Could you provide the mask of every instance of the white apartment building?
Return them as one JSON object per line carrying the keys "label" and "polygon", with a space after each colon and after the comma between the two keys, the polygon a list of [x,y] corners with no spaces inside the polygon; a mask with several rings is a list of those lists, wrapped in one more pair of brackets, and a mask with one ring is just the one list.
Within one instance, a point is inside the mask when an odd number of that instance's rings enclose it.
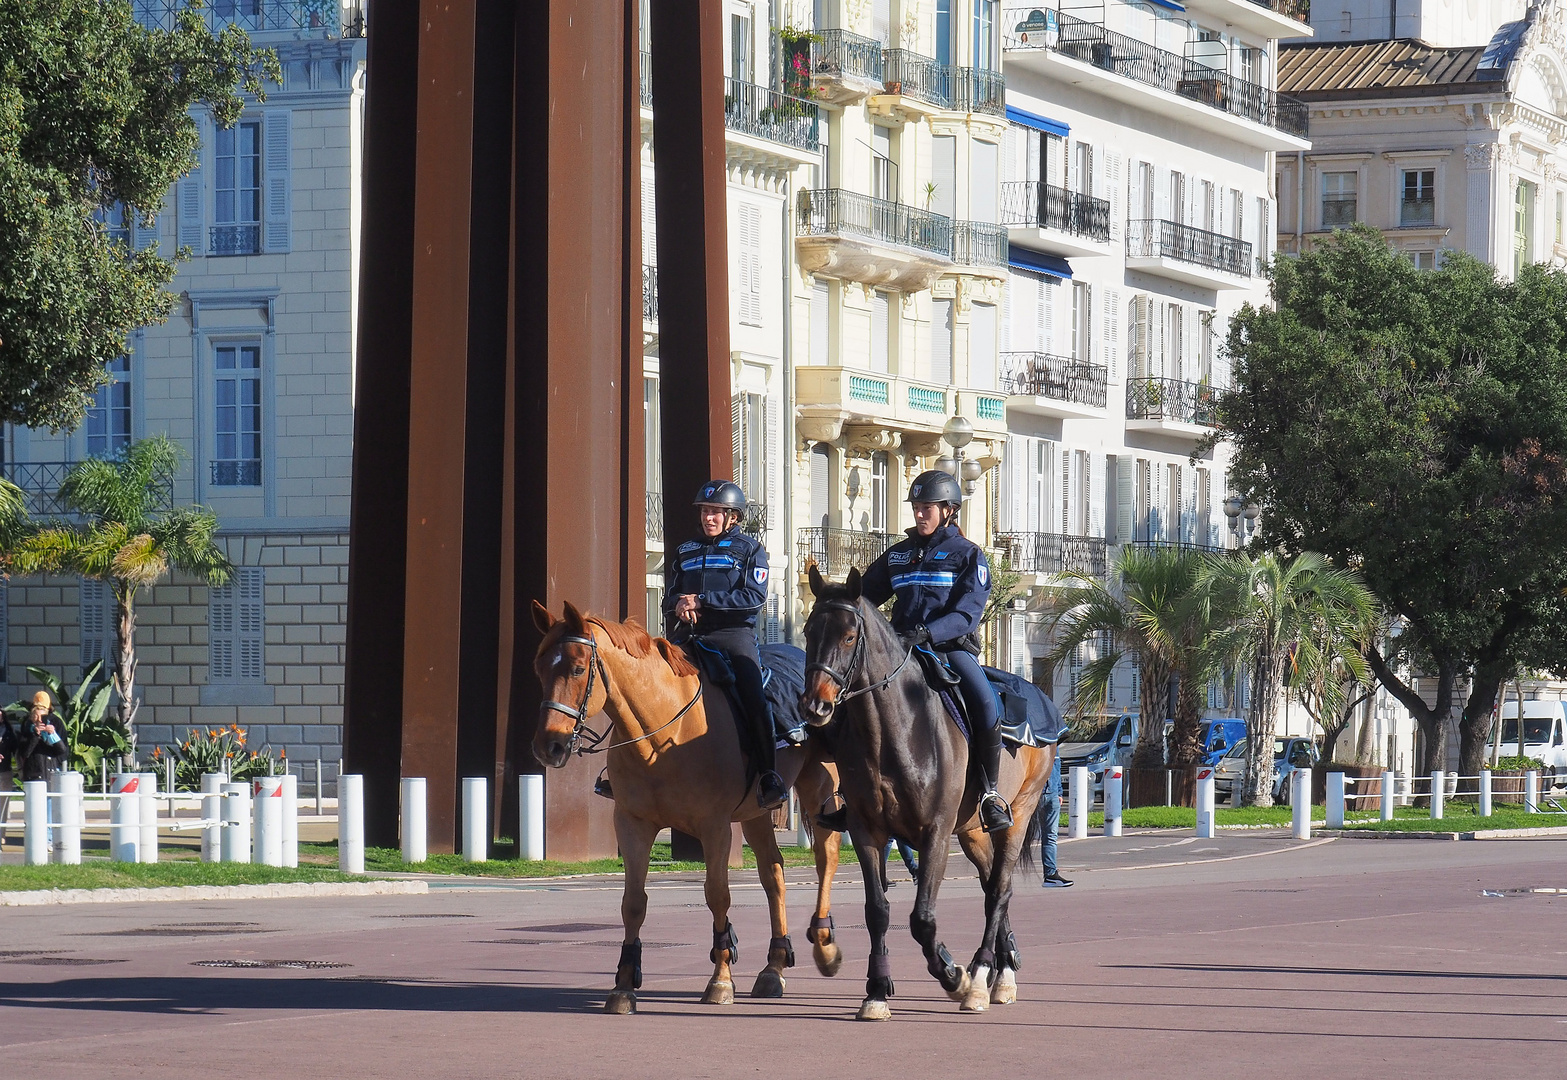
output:
{"label": "white apartment building", "polygon": [[[1305,107],[1275,93],[1279,38],[1310,33],[1293,3],[1243,0],[1153,0],[1072,6],[1064,0],[1057,6],[1029,6],[1004,12],[1007,109],[1001,168],[1001,216],[1011,244],[1001,337],[1001,380],[1007,395],[1007,448],[998,476],[997,547],[1036,586],[1069,569],[1101,576],[1125,544],[1234,547],[1240,539],[1225,514],[1227,453],[1223,444],[1194,456],[1213,428],[1215,396],[1230,383],[1223,343],[1230,316],[1243,304],[1268,302],[1262,267],[1274,250],[1276,157],[1308,150]],[[1053,677],[1056,700],[1069,701],[1086,653],[1050,673],[1040,659],[1050,651],[1046,622],[1025,603],[1009,618],[1002,664],[1037,681]],[[1128,664],[1115,678],[1111,708],[1137,708],[1135,671]],[[1209,694],[1212,712],[1228,714],[1238,707],[1231,690],[1215,685]]]}
{"label": "white apartment building", "polygon": [[[109,222],[137,249],[157,244],[165,257],[191,249],[171,288],[178,296],[168,322],[135,331],[79,430],[65,434],[9,427],[4,434],[4,474],[28,492],[35,516],[60,513],[55,494],[70,462],[113,452],[133,439],[166,433],[184,446],[191,460],[170,493],[175,503],[206,503],[221,520],[221,543],[237,569],[232,584],[213,590],[179,576],[143,593],[138,603],[138,687],[144,700],[137,728],[143,753],[182,738],[187,728],[238,724],[249,729],[251,747],[267,744],[295,759],[325,759],[330,777],[340,756],[351,460],[355,290],[358,260],[358,199],[365,54],[362,11],[357,0],[234,0],[204,9],[213,29],[237,22],[258,46],[276,49],[285,78],[262,102],[251,100],[235,127],[217,131],[209,112],[197,110],[202,136],[199,167],[176,185],[152,229],[119,219]],[[73,684],[82,668],[111,654],[114,632],[112,601],[103,583],[52,577],[10,580],[0,612],[6,701],[31,689],[26,665],[48,667]],[[170,26],[184,0],[136,0],[135,16],[147,25]]]}

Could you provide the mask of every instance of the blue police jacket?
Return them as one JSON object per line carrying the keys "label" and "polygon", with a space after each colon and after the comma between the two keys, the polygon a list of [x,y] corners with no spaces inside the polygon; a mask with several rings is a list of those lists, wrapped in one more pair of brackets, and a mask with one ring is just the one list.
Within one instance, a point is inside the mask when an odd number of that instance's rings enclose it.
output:
{"label": "blue police jacket", "polygon": [[[666,562],[664,612],[667,631],[699,634],[722,629],[756,626],[757,612],[766,604],[768,579],[770,571],[767,552],[760,542],[735,527],[714,538],[703,537],[681,544]],[[678,596],[695,593],[701,603],[694,629],[674,619],[673,612]]]}
{"label": "blue police jacket", "polygon": [[898,598],[891,617],[894,628],[901,634],[925,625],[934,645],[945,646],[978,629],[991,588],[990,569],[981,549],[950,524],[937,529],[929,538],[921,537],[914,528],[907,530],[908,538],[891,547],[870,566],[863,577],[862,596],[878,606],[894,595]]}

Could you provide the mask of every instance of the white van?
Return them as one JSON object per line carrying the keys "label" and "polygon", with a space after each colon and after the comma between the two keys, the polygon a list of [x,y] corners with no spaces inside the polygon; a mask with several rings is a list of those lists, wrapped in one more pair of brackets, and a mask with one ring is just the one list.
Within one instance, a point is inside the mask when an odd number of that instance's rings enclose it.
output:
{"label": "white van", "polygon": [[[1556,785],[1567,784],[1567,746],[1564,742],[1564,729],[1567,725],[1567,701],[1532,701],[1526,700],[1522,702],[1523,716],[1523,752],[1525,756],[1537,758],[1544,762],[1547,781]],[[1517,755],[1519,734],[1518,713],[1519,702],[1505,701],[1501,709],[1502,724],[1500,754],[1506,756]]]}

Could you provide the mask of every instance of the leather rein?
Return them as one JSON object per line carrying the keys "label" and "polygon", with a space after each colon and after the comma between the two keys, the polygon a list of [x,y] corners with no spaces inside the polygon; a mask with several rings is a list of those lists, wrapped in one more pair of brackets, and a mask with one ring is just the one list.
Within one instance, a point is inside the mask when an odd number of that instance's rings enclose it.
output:
{"label": "leather rein", "polygon": [[815,661],[807,665],[806,672],[819,671],[838,685],[840,692],[834,703],[835,707],[860,696],[882,689],[891,683],[901,672],[913,655],[914,645],[909,645],[903,658],[891,673],[881,680],[856,689],[850,689],[850,683],[863,662],[866,633],[865,617],[861,605],[844,601],[834,600],[818,604],[812,611],[812,618],[820,610],[835,610],[852,614],[856,619],[858,635],[847,669],[841,673],[827,664]]}
{"label": "leather rein", "polygon": [[587,726],[588,710],[596,675],[608,686],[609,680],[601,659],[596,639],[591,636],[566,635],[559,640],[558,645],[570,643],[585,645],[590,651],[586,685],[580,704],[574,708],[552,699],[541,701],[541,710],[551,710],[563,713],[574,720],[574,727],[568,743],[568,753],[575,753],[579,756],[606,752],[649,739],[677,722],[691,710],[702,696],[703,686],[699,677],[696,693],[672,718],[652,731],[605,746],[601,745],[612,733],[613,727],[598,731]]}

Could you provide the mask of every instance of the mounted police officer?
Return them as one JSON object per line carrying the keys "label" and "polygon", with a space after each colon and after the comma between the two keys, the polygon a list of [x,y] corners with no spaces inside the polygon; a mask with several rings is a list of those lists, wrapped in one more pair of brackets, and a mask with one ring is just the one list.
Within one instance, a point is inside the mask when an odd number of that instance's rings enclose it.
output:
{"label": "mounted police officer", "polygon": [[963,500],[960,483],[948,473],[930,469],[916,477],[907,494],[917,523],[907,531],[908,538],[891,547],[869,567],[862,579],[862,596],[877,606],[896,594],[892,617],[893,628],[910,644],[928,644],[943,656],[960,680],[959,688],[973,732],[971,750],[980,767],[983,790],[978,808],[982,827],[990,833],[1012,827],[1010,808],[996,790],[1000,767],[1001,739],[997,699],[971,648],[990,593],[990,571],[981,549],[962,534],[954,520]]}
{"label": "mounted police officer", "polygon": [[770,708],[765,696],[755,629],[758,611],[766,604],[769,561],[763,544],[738,529],[747,501],[737,483],[715,479],[702,487],[693,503],[700,511],[701,538],[681,544],[666,560],[664,612],[667,636],[679,645],[693,639],[726,655],[735,674],[736,687],[753,736],[747,741],[752,763],[759,773],[758,802],[763,809],[778,806],[787,798],[787,789],[774,767],[775,736]]}

